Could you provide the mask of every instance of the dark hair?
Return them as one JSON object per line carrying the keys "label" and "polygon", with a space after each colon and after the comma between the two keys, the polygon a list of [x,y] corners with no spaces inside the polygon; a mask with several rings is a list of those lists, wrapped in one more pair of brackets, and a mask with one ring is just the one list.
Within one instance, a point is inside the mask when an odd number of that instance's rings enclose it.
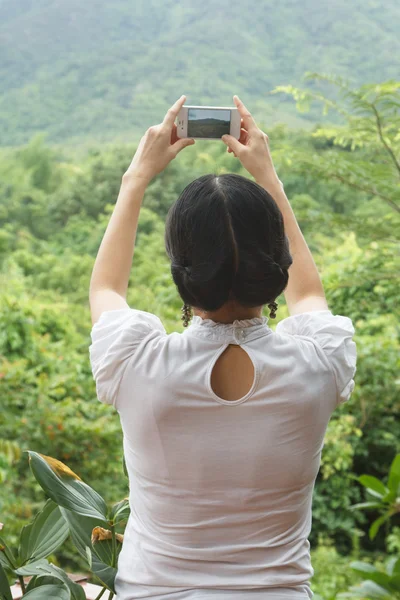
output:
{"label": "dark hair", "polygon": [[244,177],[234,174],[213,175],[209,174],[200,177],[189,184],[169,210],[166,223],[165,238],[166,251],[171,261],[171,274],[184,303],[208,311],[217,310],[231,298],[243,306],[256,307],[272,302],[283,292],[288,282],[288,269],[292,263],[288,240],[285,234],[282,213],[269,193],[259,185]]}

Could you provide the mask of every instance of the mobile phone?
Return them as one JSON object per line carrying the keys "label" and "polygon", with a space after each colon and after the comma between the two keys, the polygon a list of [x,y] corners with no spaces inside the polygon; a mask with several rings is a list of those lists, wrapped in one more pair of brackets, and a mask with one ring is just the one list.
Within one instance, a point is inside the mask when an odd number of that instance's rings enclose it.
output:
{"label": "mobile phone", "polygon": [[240,138],[241,120],[240,114],[236,107],[221,107],[184,105],[179,112],[177,118],[177,135],[179,138],[214,139],[220,139],[224,134],[229,134],[238,139]]}

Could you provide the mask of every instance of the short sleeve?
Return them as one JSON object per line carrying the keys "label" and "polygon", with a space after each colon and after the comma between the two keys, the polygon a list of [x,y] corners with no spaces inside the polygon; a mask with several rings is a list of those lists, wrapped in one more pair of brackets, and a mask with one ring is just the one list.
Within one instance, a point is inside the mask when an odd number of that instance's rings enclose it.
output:
{"label": "short sleeve", "polygon": [[351,318],[339,315],[333,315],[330,310],[321,310],[302,313],[290,316],[279,323],[276,328],[277,333],[310,337],[321,348],[329,363],[334,375],[337,391],[337,405],[347,402],[355,386],[354,377],[356,370],[357,355],[356,344],[353,339],[355,331]]}
{"label": "short sleeve", "polygon": [[104,403],[116,406],[118,390],[121,380],[129,359],[133,357],[141,343],[146,339],[166,333],[163,325],[158,317],[150,313],[134,309],[123,309],[104,311],[93,327],[91,333],[92,344],[88,347],[93,377],[95,381],[98,400]]}

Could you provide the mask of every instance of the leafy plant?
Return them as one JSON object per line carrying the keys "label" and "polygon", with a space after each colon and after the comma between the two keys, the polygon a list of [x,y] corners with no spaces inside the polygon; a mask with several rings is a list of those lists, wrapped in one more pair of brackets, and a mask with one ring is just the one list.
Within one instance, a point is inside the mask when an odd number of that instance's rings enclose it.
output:
{"label": "leafy plant", "polygon": [[[363,578],[362,584],[356,586],[352,586],[348,592],[339,594],[337,598],[361,598],[371,600],[392,600],[400,598],[400,554],[388,558],[384,571],[369,563],[358,561],[350,562],[350,567]],[[369,475],[361,475],[358,480],[375,500],[353,505],[352,509],[370,509],[382,511],[385,513],[373,522],[369,530],[369,539],[374,539],[381,525],[400,511],[400,454],[396,454],[391,466],[387,485],[377,478]]]}
{"label": "leafy plant", "polygon": [[388,560],[385,573],[379,570],[371,564],[355,561],[350,563],[350,567],[364,579],[362,583],[356,586],[352,586],[349,591],[338,595],[338,599],[351,598],[359,598],[371,600],[394,600],[400,598],[400,557],[393,557]]}
{"label": "leafy plant", "polygon": [[384,513],[371,524],[369,531],[369,538],[373,540],[382,524],[397,513],[400,513],[400,454],[397,453],[391,465],[387,485],[377,478],[369,475],[363,475],[358,477],[358,481],[365,487],[368,494],[375,499],[356,504],[351,507],[352,510],[359,509],[372,509],[380,511]]}
{"label": "leafy plant", "polygon": [[312,103],[323,104],[323,113],[334,112],[340,119],[339,125],[317,126],[312,134],[313,144],[309,146],[282,145],[281,153],[287,166],[293,172],[308,173],[311,178],[325,182],[337,182],[347,189],[349,198],[355,193],[361,193],[363,197],[375,201],[372,205],[363,201],[351,217],[352,227],[361,236],[370,239],[375,231],[378,238],[390,240],[397,245],[399,240],[400,186],[400,82],[392,80],[377,84],[366,84],[354,89],[342,78],[308,72],[306,79],[311,82],[312,89],[301,89],[291,85],[276,87],[272,94],[283,93],[289,95],[295,100],[298,111],[307,112]]}
{"label": "leafy plant", "polygon": [[[32,451],[28,451],[31,470],[36,479],[49,498],[43,508],[36,516],[33,522],[21,530],[18,552],[14,553],[0,536],[0,600],[11,600],[11,593],[7,573],[19,578],[24,598],[47,600],[54,598],[60,600],[84,600],[85,595],[82,587],[72,581],[64,571],[47,560],[63,543],[70,533],[77,550],[85,560],[88,568],[103,585],[102,594],[106,590],[110,591],[109,599],[114,595],[114,583],[118,558],[123,538],[115,529],[129,518],[129,503],[127,498],[114,504],[108,509],[104,499],[66,465],[59,460]],[[24,576],[32,576],[29,584],[25,587]]]}

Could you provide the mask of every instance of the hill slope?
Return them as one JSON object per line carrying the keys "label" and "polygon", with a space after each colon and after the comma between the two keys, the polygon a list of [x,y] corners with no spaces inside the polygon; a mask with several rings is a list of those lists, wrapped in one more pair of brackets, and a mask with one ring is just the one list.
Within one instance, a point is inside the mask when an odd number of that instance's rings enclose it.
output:
{"label": "hill slope", "polygon": [[167,106],[184,92],[192,104],[232,105],[232,93],[237,93],[250,103],[256,115],[264,112],[272,122],[293,111],[293,107],[282,98],[268,98],[266,93],[277,85],[289,83],[298,84],[306,70],[343,75],[357,82],[381,81],[399,75],[395,57],[400,56],[400,4],[395,0],[333,0],[329,2],[318,0],[247,0],[204,0],[200,3],[189,0],[179,4],[174,0],[115,0],[111,2],[71,0],[0,0],[0,145],[24,144],[36,131],[47,131],[49,141],[59,141],[78,136],[112,137],[121,132],[135,133],[160,120]]}

